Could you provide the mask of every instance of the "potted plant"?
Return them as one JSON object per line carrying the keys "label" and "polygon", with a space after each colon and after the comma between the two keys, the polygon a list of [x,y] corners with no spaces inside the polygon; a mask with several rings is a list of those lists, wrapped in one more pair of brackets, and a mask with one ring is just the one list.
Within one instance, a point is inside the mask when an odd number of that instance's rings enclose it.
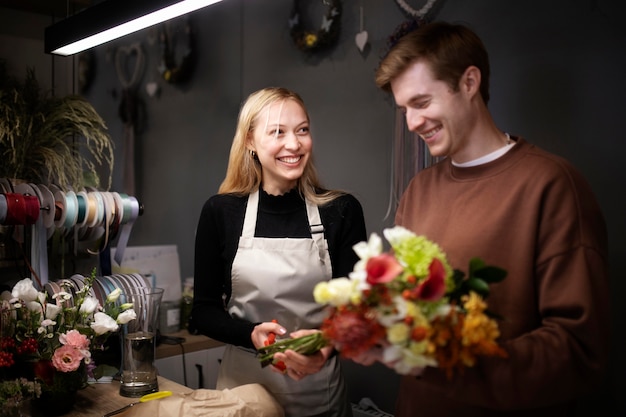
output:
{"label": "potted plant", "polygon": [[[71,95],[56,97],[43,90],[37,80],[33,69],[28,69],[24,81],[20,80],[8,74],[6,61],[0,59],[0,161],[0,178],[18,179],[33,183],[56,184],[62,187],[71,187],[76,190],[89,186],[108,190],[111,186],[114,156],[113,151],[114,146],[104,121],[89,102],[83,96]],[[102,184],[98,172],[108,172],[108,178]]]}

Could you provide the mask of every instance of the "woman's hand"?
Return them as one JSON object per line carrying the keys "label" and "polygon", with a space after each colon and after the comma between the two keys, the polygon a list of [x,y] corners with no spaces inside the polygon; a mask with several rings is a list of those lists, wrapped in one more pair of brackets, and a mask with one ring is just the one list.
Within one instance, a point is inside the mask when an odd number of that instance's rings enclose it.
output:
{"label": "woman's hand", "polygon": [[[275,359],[284,363],[286,367],[285,371],[293,380],[300,380],[309,375],[319,372],[333,352],[334,347],[330,346],[326,346],[316,353],[309,355],[303,355],[289,349],[282,353],[278,352],[274,355]],[[295,338],[318,332],[318,330],[308,329],[303,329],[291,333],[290,337]]]}
{"label": "woman's hand", "polygon": [[270,340],[273,344],[273,339],[276,335],[281,336],[286,333],[286,329],[276,322],[272,321],[273,322],[264,322],[255,326],[251,335],[251,340],[256,349],[257,349],[266,345],[266,341]]}

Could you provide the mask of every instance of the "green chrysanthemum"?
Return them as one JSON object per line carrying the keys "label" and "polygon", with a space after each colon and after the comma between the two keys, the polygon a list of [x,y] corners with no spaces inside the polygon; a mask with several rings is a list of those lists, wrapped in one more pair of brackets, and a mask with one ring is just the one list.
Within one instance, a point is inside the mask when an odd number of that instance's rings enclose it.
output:
{"label": "green chrysanthemum", "polygon": [[419,279],[429,276],[429,268],[434,258],[439,259],[442,263],[446,272],[446,286],[449,290],[453,288],[453,270],[449,264],[445,254],[437,244],[429,240],[423,236],[418,236],[410,233],[403,233],[401,237],[396,239],[392,237],[387,236],[396,257],[405,268],[405,275],[408,276],[412,275]]}

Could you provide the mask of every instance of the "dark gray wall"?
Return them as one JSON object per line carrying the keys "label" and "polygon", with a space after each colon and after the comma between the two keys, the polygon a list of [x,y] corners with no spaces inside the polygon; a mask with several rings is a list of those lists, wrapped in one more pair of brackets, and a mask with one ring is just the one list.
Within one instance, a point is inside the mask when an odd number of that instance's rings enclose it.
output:
{"label": "dark gray wall", "polygon": [[[199,59],[193,79],[183,85],[166,84],[157,71],[160,52],[153,29],[96,48],[96,77],[87,95],[106,121],[118,145],[118,164],[122,159],[123,128],[118,114],[121,86],[112,63],[116,48],[140,41],[148,61],[138,94],[145,104],[145,121],[139,139],[140,186],[134,194],[145,204],[145,212],[134,227],[130,245],[177,244],[180,253],[182,278],[193,275],[193,246],[195,225],[203,202],[217,191],[225,170],[239,104],[250,92],[267,85],[283,85],[301,93],[311,113],[317,166],[327,186],[349,190],[363,203],[369,232],[379,232],[392,222],[388,215],[391,174],[391,141],[394,123],[394,103],[373,85],[373,74],[390,32],[407,17],[394,1],[368,0],[345,0],[340,41],[333,50],[308,57],[293,45],[287,23],[293,0],[228,0],[189,15],[197,35]],[[626,409],[621,393],[626,387],[624,381],[626,340],[623,334],[626,312],[622,298],[626,286],[621,278],[621,261],[626,253],[623,192],[626,188],[626,179],[619,162],[626,148],[621,139],[621,124],[626,114],[624,71],[626,67],[626,33],[621,19],[626,10],[623,0],[533,0],[523,1],[479,0],[438,0],[436,19],[465,22],[479,33],[490,52],[492,65],[491,109],[500,128],[570,159],[588,178],[604,210],[609,228],[614,320],[613,360],[610,392],[622,416]],[[19,67],[34,60],[57,69],[76,58],[46,58],[32,49],[43,44],[11,23],[22,15],[0,9],[0,53]],[[370,396],[385,410],[392,411],[397,377],[381,367],[370,369],[348,364],[352,397]],[[361,54],[353,39],[360,30],[360,5],[363,9],[363,28],[369,32],[369,47]],[[159,82],[161,89],[159,98],[149,98],[144,89],[147,82]],[[121,171],[117,166],[114,189],[121,192]],[[16,39],[25,41],[21,49],[7,43]],[[317,22],[323,10],[321,5],[319,13],[308,16]],[[417,9],[425,2],[409,1]]]}

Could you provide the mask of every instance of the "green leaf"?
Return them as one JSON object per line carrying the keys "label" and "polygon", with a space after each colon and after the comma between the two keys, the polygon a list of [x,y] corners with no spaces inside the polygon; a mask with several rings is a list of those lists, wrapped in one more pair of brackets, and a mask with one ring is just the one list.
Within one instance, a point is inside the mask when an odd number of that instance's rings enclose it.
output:
{"label": "green leaf", "polygon": [[501,282],[507,275],[507,271],[501,268],[494,266],[485,266],[476,270],[475,269],[473,276],[480,278],[488,283]]}
{"label": "green leaf", "polygon": [[119,369],[109,365],[104,364],[96,367],[93,372],[95,380],[96,379],[97,380],[103,377],[104,376],[114,376],[118,373]]}
{"label": "green leaf", "polygon": [[475,275],[475,271],[485,267],[485,263],[482,259],[475,257],[470,260],[469,267],[469,277],[473,277]]}
{"label": "green leaf", "polygon": [[467,282],[469,288],[474,291],[481,295],[485,298],[488,296],[489,292],[489,287],[488,283],[483,280],[479,278],[473,277],[474,278],[469,278]]}

